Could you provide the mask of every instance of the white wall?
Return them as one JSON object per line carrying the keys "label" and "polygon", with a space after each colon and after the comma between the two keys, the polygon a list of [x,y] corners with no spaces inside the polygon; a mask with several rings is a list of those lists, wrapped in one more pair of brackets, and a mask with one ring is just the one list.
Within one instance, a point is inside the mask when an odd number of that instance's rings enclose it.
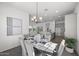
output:
{"label": "white wall", "polygon": [[79,56],[79,2],[76,8],[75,7],[75,12],[77,16],[77,52]]}
{"label": "white wall", "polygon": [[76,18],[76,14],[73,13],[73,14],[66,15],[65,18],[65,37],[73,38],[77,38],[77,24],[76,20],[77,22]]}
{"label": "white wall", "polygon": [[19,35],[7,36],[7,21],[6,17],[12,17],[22,19],[22,32],[23,34],[27,34],[29,31],[28,32],[29,22],[29,18],[28,14],[22,11],[11,6],[6,4],[0,3],[0,52],[8,49],[13,48],[19,45],[19,40],[17,39],[23,35],[21,34]]}

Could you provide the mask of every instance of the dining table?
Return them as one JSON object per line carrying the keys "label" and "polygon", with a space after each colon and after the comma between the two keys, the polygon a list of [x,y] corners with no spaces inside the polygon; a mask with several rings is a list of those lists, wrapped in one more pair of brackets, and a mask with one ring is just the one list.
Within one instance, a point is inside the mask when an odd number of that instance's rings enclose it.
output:
{"label": "dining table", "polygon": [[57,43],[49,42],[37,42],[33,40],[31,42],[34,48],[35,48],[47,54],[52,55],[56,55],[56,52],[55,54],[56,50],[55,52],[56,48],[58,44]]}

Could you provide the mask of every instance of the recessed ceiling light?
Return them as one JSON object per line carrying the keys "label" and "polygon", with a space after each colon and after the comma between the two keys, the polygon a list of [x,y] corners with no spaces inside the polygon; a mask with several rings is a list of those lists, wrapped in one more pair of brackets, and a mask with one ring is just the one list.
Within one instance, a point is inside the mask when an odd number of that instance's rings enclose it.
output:
{"label": "recessed ceiling light", "polygon": [[56,14],[57,13],[60,11],[56,10]]}

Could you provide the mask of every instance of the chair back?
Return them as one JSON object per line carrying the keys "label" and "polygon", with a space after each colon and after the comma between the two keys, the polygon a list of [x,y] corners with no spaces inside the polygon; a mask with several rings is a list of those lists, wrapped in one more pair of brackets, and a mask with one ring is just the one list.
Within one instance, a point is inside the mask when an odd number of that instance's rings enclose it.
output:
{"label": "chair back", "polygon": [[42,35],[38,34],[34,36],[34,40],[36,40],[38,42],[42,41],[41,40],[41,36]]}
{"label": "chair back", "polygon": [[62,40],[58,50],[58,56],[61,56],[63,52],[65,45],[65,40]]}
{"label": "chair back", "polygon": [[19,39],[22,50],[22,56],[26,56],[26,50],[24,44],[24,40],[23,39]]}
{"label": "chair back", "polygon": [[28,40],[25,40],[24,43],[25,43],[25,47],[27,51],[28,56],[35,56],[35,55],[32,43]]}

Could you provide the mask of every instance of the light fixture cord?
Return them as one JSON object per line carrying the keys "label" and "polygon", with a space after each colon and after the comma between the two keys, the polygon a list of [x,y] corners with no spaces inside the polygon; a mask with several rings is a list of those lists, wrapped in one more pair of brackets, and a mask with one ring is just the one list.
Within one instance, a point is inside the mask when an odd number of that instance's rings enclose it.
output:
{"label": "light fixture cord", "polygon": [[38,2],[36,2],[36,18],[38,22]]}

